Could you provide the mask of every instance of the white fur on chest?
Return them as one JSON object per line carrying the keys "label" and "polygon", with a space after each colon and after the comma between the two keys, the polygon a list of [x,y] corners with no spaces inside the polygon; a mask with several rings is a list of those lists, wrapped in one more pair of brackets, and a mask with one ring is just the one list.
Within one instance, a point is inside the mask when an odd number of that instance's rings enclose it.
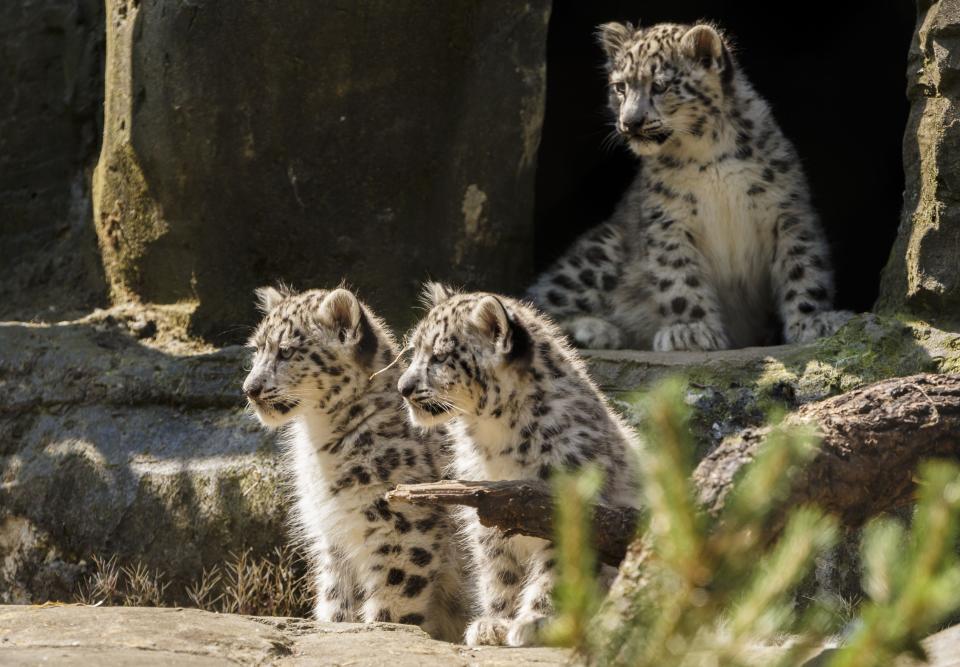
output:
{"label": "white fur on chest", "polygon": [[288,461],[296,488],[295,520],[311,546],[321,544],[334,545],[347,554],[359,549],[367,539],[364,522],[358,520],[365,508],[389,490],[386,485],[373,484],[345,489],[334,496],[330,491],[330,487],[340,473],[338,460],[333,456],[322,453],[319,449],[330,437],[329,429],[321,420],[313,421],[301,419],[293,425],[290,434]]}
{"label": "white fur on chest", "polygon": [[478,419],[467,423],[461,418],[450,423],[450,433],[454,451],[454,472],[458,477],[468,480],[491,480],[519,479],[524,472],[512,457],[498,454],[505,448],[516,446],[518,435],[501,419]]}
{"label": "white fur on chest", "polygon": [[748,195],[748,189],[757,184],[765,185],[759,166],[753,163],[731,159],[716,165],[712,165],[702,172],[696,166],[678,172],[674,190],[694,195],[696,203],[683,202],[696,210],[696,216],[688,213],[681,218],[694,237],[696,245],[702,255],[708,279],[721,291],[739,291],[748,286],[755,286],[766,283],[774,249],[773,240],[772,219],[764,209],[761,197]]}

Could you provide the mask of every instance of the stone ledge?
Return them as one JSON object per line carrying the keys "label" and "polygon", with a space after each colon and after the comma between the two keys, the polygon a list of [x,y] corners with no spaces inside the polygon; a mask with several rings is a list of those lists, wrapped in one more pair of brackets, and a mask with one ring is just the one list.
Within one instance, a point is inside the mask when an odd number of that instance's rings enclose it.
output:
{"label": "stone ledge", "polygon": [[21,664],[202,665],[268,664],[272,665],[327,664],[378,665],[409,667],[431,664],[456,666],[517,667],[566,664],[570,656],[566,650],[547,648],[470,648],[433,640],[417,627],[388,624],[369,625],[318,623],[300,619],[251,617],[177,608],[85,607],[72,605],[46,607],[0,606],[0,660],[5,664]]}
{"label": "stone ledge", "polygon": [[[514,648],[498,647],[473,648],[432,640],[418,628],[391,624],[340,624],[312,622],[294,618],[241,616],[178,608],[94,607],[68,605],[39,607],[0,605],[0,661],[9,665],[44,664],[54,665],[107,664],[112,666],[171,665],[349,665],[397,667],[436,665],[467,667],[532,667],[571,664],[573,657],[568,650],[543,647]],[[932,667],[959,667],[960,659],[960,626],[953,626],[922,641]],[[785,644],[756,646],[745,656],[746,664],[761,666],[778,662]],[[828,648],[805,664],[809,667],[821,664],[835,650]],[[913,667],[919,663],[905,657],[895,661],[896,667]]]}

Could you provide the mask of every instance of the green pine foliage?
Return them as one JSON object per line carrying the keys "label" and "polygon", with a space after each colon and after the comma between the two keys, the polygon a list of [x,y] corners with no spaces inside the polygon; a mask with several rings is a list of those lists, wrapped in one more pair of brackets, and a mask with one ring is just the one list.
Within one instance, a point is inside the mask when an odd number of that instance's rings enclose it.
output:
{"label": "green pine foliage", "polygon": [[[836,520],[812,506],[784,507],[791,481],[818,450],[815,434],[796,428],[775,428],[753,462],[742,470],[719,516],[711,517],[700,509],[691,480],[693,448],[687,425],[689,417],[680,383],[669,383],[652,393],[647,405],[641,462],[645,522],[640,530],[647,556],[643,564],[643,582],[617,628],[591,623],[600,599],[589,529],[589,507],[602,483],[594,470],[580,477],[565,476],[556,481],[559,579],[555,595],[558,616],[546,636],[555,643],[575,647],[594,664],[642,666],[779,664],[798,665],[820,651],[829,634],[838,632],[835,599],[826,595],[799,607],[796,592],[817,558],[837,542],[839,529]],[[957,518],[960,508],[960,469],[947,463],[930,463],[921,468],[919,505],[910,531],[890,519],[878,519],[868,526],[863,544],[864,588],[869,597],[841,640],[841,647],[821,656],[829,667],[858,667],[886,665],[901,652],[920,653],[920,640],[960,607],[960,570],[956,558]]]}

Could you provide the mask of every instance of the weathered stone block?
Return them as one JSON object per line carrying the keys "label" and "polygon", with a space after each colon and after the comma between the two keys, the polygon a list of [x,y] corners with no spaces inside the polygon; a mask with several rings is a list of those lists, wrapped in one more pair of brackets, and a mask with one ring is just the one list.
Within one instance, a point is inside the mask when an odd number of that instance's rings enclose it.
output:
{"label": "weathered stone block", "polygon": [[295,0],[278,4],[195,1],[187,3],[111,0],[107,4],[106,110],[103,149],[95,177],[95,217],[107,274],[115,299],[138,298],[155,303],[198,300],[193,329],[218,341],[240,339],[238,324],[253,323],[252,288],[281,278],[300,286],[334,285],[346,278],[391,322],[407,324],[420,282],[430,276],[497,290],[519,289],[527,280],[532,264],[533,174],[543,110],[546,32],[550,1],[460,3],[455,11],[378,0],[344,3]]}
{"label": "weathered stone block", "polygon": [[942,321],[960,321],[960,166],[960,11],[960,0],[922,1],[918,5],[919,13],[917,29],[909,54],[907,91],[911,106],[903,147],[905,177],[904,205],[898,236],[883,275],[878,307],[888,311],[907,310]]}

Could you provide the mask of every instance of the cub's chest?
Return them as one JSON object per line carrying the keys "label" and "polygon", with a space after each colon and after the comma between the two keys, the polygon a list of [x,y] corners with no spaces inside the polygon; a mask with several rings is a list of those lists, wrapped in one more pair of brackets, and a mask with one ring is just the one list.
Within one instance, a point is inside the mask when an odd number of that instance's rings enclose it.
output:
{"label": "cub's chest", "polygon": [[679,198],[686,208],[677,216],[692,235],[696,246],[703,258],[706,270],[721,284],[753,283],[764,278],[773,254],[772,218],[766,213],[759,184],[763,182],[762,171],[757,164],[732,160],[708,166],[702,171],[695,166],[678,174],[676,189],[685,194]]}

